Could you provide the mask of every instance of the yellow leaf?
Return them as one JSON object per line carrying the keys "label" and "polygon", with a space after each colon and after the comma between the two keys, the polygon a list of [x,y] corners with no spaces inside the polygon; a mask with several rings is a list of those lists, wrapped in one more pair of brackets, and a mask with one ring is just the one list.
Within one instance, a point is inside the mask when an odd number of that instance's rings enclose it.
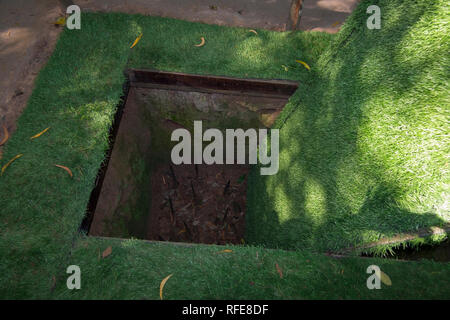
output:
{"label": "yellow leaf", "polygon": [[134,47],[139,41],[142,37],[143,36],[142,32],[135,40],[131,46],[130,49]]}
{"label": "yellow leaf", "polygon": [[178,232],[177,235],[179,235],[187,231],[186,230],[184,227],[183,229]]}
{"label": "yellow leaf", "polygon": [[66,18],[64,17],[62,17],[58,19],[54,24],[57,25],[64,26],[66,22]]}
{"label": "yellow leaf", "polygon": [[231,253],[234,251],[230,249],[226,249],[218,252],[216,253]]}
{"label": "yellow leaf", "polygon": [[108,247],[104,250],[102,254],[102,258],[106,258],[108,256],[112,253],[112,247],[110,246]]}
{"label": "yellow leaf", "polygon": [[333,27],[335,27],[341,23],[340,21],[337,21],[333,23],[332,26]]}
{"label": "yellow leaf", "polygon": [[294,60],[297,62],[301,64],[306,67],[309,71],[310,70],[310,66],[306,63],[300,60]]}
{"label": "yellow leaf", "polygon": [[39,133],[31,137],[30,138],[30,139],[34,139],[39,137],[50,129],[50,127],[49,127],[45,129]]}
{"label": "yellow leaf", "polygon": [[380,275],[381,279],[380,279],[385,285],[390,286],[392,285],[392,282],[390,278],[387,274],[380,270]]}
{"label": "yellow leaf", "polygon": [[69,177],[73,177],[73,175],[71,171],[68,167],[60,165],[55,164],[55,166],[63,169],[68,172],[68,174],[71,176]]}
{"label": "yellow leaf", "polygon": [[23,154],[19,154],[14,157],[7,163],[2,167],[1,171],[1,175],[3,175],[4,172],[9,165],[17,159],[23,156]]}
{"label": "yellow leaf", "polygon": [[204,45],[205,43],[205,38],[203,37],[201,37],[201,43],[197,45],[194,46],[199,47],[200,47]]}
{"label": "yellow leaf", "polygon": [[3,127],[4,131],[4,137],[0,143],[0,147],[1,146],[6,143],[6,142],[9,138],[9,134],[7,129],[4,125]]}
{"label": "yellow leaf", "polygon": [[248,31],[251,32],[257,35],[258,35],[257,31],[256,31],[252,29]]}
{"label": "yellow leaf", "polygon": [[162,280],[160,286],[160,299],[163,300],[163,289],[165,285],[168,280],[173,274],[171,274],[169,275]]}

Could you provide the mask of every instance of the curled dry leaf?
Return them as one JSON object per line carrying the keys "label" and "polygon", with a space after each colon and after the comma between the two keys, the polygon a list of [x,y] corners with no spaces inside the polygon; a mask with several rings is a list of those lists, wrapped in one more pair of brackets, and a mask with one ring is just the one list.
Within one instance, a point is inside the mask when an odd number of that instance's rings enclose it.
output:
{"label": "curled dry leaf", "polygon": [[258,35],[257,31],[256,31],[252,29],[248,31],[251,32],[257,35]]}
{"label": "curled dry leaf", "polygon": [[1,175],[3,175],[4,172],[9,165],[19,158],[23,156],[23,154],[18,154],[9,161],[2,167],[1,171]]}
{"label": "curled dry leaf", "polygon": [[230,249],[226,249],[218,252],[216,253],[231,253],[234,251]]}
{"label": "curled dry leaf", "polygon": [[134,47],[139,41],[142,37],[143,36],[142,32],[135,40],[131,46],[130,49]]}
{"label": "curled dry leaf", "polygon": [[72,171],[67,167],[65,166],[55,164],[55,166],[63,169],[68,172],[68,174],[71,176],[69,177],[73,177]]}
{"label": "curled dry leaf", "polygon": [[276,262],[275,267],[276,265],[276,269],[281,279],[282,277],[283,279],[283,274],[282,270]]}
{"label": "curled dry leaf", "polygon": [[303,65],[306,69],[310,70],[310,66],[306,63],[304,61],[298,60],[294,60],[297,62]]}
{"label": "curled dry leaf", "polygon": [[203,37],[201,37],[201,41],[200,44],[194,45],[197,47],[202,47],[205,43],[205,38]]}
{"label": "curled dry leaf", "polygon": [[56,21],[53,23],[56,25],[64,26],[66,22],[66,18],[65,17],[61,17]]}
{"label": "curled dry leaf", "polygon": [[30,139],[34,139],[39,137],[49,130],[51,128],[49,127],[45,129],[39,133],[31,137],[30,138]]}
{"label": "curled dry leaf", "polygon": [[173,274],[171,274],[169,275],[162,280],[160,286],[160,299],[163,300],[163,289],[165,285],[168,280]]}
{"label": "curled dry leaf", "polygon": [[102,254],[102,258],[106,258],[108,256],[112,253],[112,247],[110,246],[108,247],[104,250]]}
{"label": "curled dry leaf", "polygon": [[1,146],[6,143],[9,138],[9,134],[7,129],[4,125],[3,127],[4,135],[2,136],[4,136],[2,140],[0,142],[0,146]]}

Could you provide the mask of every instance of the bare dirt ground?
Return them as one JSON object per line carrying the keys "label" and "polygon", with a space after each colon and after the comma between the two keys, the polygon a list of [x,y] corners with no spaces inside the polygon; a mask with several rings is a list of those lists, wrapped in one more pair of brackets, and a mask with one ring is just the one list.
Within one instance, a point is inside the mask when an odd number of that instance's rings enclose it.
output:
{"label": "bare dirt ground", "polygon": [[319,31],[333,33],[338,32],[340,27],[345,20],[356,7],[359,1],[360,0],[304,0],[302,15],[298,27],[299,30],[312,31]]}
{"label": "bare dirt ground", "polygon": [[229,243],[240,244],[244,236],[245,226],[246,193],[247,177],[249,170],[249,165],[208,165],[204,164],[198,165],[181,165],[173,166],[169,164],[159,168],[152,176],[152,205],[147,224],[148,225],[146,239],[164,241],[203,243],[212,244],[225,244]]}
{"label": "bare dirt ground", "polygon": [[[16,129],[16,122],[25,107],[33,89],[34,80],[41,69],[46,63],[52,52],[62,28],[52,24],[64,14],[66,7],[72,3],[79,5],[82,11],[92,11],[109,12],[114,11],[171,17],[191,21],[197,21],[214,24],[280,30],[286,30],[289,23],[292,0],[126,0],[58,0],[0,0],[0,71],[2,75],[0,83],[0,141],[4,137],[2,126],[5,126],[11,135]],[[331,32],[337,32],[340,25],[356,6],[359,0],[305,0],[298,29]],[[0,145],[0,159],[3,153]]]}
{"label": "bare dirt ground", "polygon": [[[63,9],[58,1],[44,0],[37,1],[21,0],[10,1],[6,0],[0,0],[0,69],[2,77],[0,77],[0,127],[5,126],[11,135],[15,130],[17,119],[24,109],[33,89],[33,84],[36,76],[51,55],[61,29],[52,24],[57,18],[63,14]],[[3,128],[0,135],[0,141],[3,136]],[[2,147],[0,147],[0,159],[2,154]]]}

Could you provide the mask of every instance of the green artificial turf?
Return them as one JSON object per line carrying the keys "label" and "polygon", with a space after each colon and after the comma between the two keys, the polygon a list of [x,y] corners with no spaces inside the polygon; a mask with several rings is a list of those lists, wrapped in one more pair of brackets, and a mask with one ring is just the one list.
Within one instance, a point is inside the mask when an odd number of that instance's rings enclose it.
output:
{"label": "green artificial turf", "polygon": [[[283,33],[258,30],[258,36],[242,28],[230,28],[136,15],[87,13],[82,15],[82,30],[64,30],[48,63],[38,76],[33,93],[23,114],[18,121],[18,128],[5,147],[1,166],[18,153],[24,155],[8,167],[0,179],[0,298],[159,298],[159,283],[167,274],[174,274],[165,287],[164,298],[448,298],[449,264],[426,262],[404,262],[356,258],[336,259],[300,250],[296,252],[241,246],[229,246],[233,253],[216,253],[224,248],[201,245],[192,247],[151,244],[136,240],[121,242],[111,239],[97,239],[78,234],[78,228],[84,215],[97,172],[108,144],[108,132],[117,104],[122,93],[123,72],[126,67],[154,68],[162,70],[247,77],[291,79],[300,81],[300,88],[279,121],[299,112],[293,107],[302,99],[320,99],[308,93],[318,92],[317,80],[324,76],[319,58],[334,36],[320,33],[289,32]],[[368,276],[365,271],[370,264],[378,264],[392,279],[394,285],[378,290],[367,290],[365,282]],[[71,291],[66,288],[66,268],[71,264],[80,265],[82,274],[82,290]],[[261,220],[257,222],[262,234],[277,226],[266,219],[267,210],[261,210]],[[255,181],[249,192],[261,187],[261,183],[274,186],[273,179]],[[98,257],[108,246],[112,246],[112,254],[104,259]],[[72,177],[53,164],[68,166],[74,172]],[[50,126],[49,131],[33,141],[28,138]],[[129,46],[141,32],[143,37],[136,47],[130,50]],[[295,58],[311,64],[311,71],[296,63]],[[200,48],[194,46],[203,35],[207,43]],[[293,121],[286,123],[286,133],[294,132]],[[292,138],[303,144],[302,132],[297,132]],[[275,263],[283,270],[283,279],[277,272]],[[282,167],[279,174],[286,177],[286,168]],[[290,201],[294,201],[297,193],[290,193]],[[309,237],[317,235],[310,230]],[[255,241],[254,233],[248,236]]]}
{"label": "green artificial turf", "polygon": [[[280,129],[280,169],[277,175],[262,177],[254,169],[249,185],[246,241],[271,247],[307,249],[315,251],[339,250],[347,247],[361,245],[403,232],[445,223],[450,221],[448,156],[450,152],[449,107],[449,6],[447,1],[381,1],[362,1],[343,27],[337,37],[312,69],[314,75],[310,82],[300,87],[283,112],[276,126]],[[381,8],[381,30],[369,30],[366,26],[366,7],[374,4]]]}
{"label": "green artificial turf", "polygon": [[[89,238],[79,240],[68,263],[79,265],[82,273],[81,290],[67,290],[66,285],[67,274],[62,272],[57,275],[57,284],[54,290],[54,296],[65,299],[159,299],[159,286],[164,277],[173,274],[164,287],[163,299],[346,299],[441,299],[450,297],[450,264],[436,263],[431,261],[413,262],[398,262],[394,260],[357,258],[336,259],[302,251],[293,252],[256,247],[226,246],[234,252],[222,252],[225,247],[198,245],[191,247],[182,247],[164,244],[151,244],[136,240],[115,241]],[[381,290],[369,290],[365,284],[369,276],[366,272],[368,265],[377,265],[391,278],[392,286],[382,284]],[[108,245],[112,245],[112,254],[104,259],[99,259],[99,255]],[[48,291],[52,282],[48,281],[46,287]],[[276,266],[277,264],[282,274],[281,278]]]}

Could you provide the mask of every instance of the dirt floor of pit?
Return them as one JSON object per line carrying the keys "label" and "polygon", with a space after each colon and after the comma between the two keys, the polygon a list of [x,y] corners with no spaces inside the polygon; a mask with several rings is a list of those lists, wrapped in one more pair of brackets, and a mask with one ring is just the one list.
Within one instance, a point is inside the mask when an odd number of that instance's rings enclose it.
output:
{"label": "dirt floor of pit", "polygon": [[250,166],[242,165],[203,165],[181,165],[177,166],[169,165],[162,166],[152,175],[152,205],[148,223],[146,239],[165,241],[218,244],[225,244],[229,243],[238,244],[242,242],[245,230],[245,215],[247,178]]}
{"label": "dirt floor of pit", "polygon": [[[170,156],[172,147],[179,142],[169,141],[173,129],[185,128],[192,132],[194,120],[202,120],[204,132],[207,128],[232,129],[266,128],[271,126],[289,98],[274,98],[142,88],[131,87],[128,96],[95,212],[89,235],[127,238],[132,237],[153,240],[206,243],[241,243],[245,228],[246,182],[249,169],[249,165],[173,165]],[[210,143],[204,142],[203,147]]]}

